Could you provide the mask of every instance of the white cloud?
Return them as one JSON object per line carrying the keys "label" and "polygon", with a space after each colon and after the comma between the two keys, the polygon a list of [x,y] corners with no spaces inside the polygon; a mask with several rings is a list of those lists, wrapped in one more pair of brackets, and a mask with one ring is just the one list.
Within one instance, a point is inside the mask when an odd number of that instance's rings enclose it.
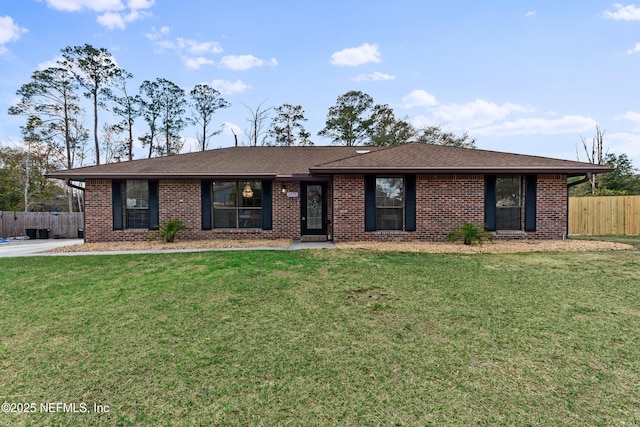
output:
{"label": "white cloud", "polygon": [[48,6],[54,9],[69,12],[77,12],[86,9],[96,12],[115,11],[123,10],[125,7],[121,0],[45,0]]}
{"label": "white cloud", "polygon": [[128,23],[134,22],[151,15],[148,9],[155,5],[155,0],[129,0],[125,3],[121,0],[45,0],[49,7],[58,10],[68,12],[79,12],[84,10],[88,10],[99,14],[96,19],[99,24],[109,29],[124,29]]}
{"label": "white cloud", "polygon": [[622,119],[627,120],[632,122],[634,126],[634,131],[640,131],[640,113],[629,111],[615,118],[618,119]]}
{"label": "white cloud", "polygon": [[118,13],[112,12],[108,12],[104,14],[97,17],[97,22],[101,25],[111,30],[116,29],[125,29],[126,26],[125,21],[122,15]]}
{"label": "white cloud", "polygon": [[433,114],[434,119],[439,123],[446,123],[457,128],[469,129],[488,125],[504,119],[512,113],[517,112],[525,112],[530,110],[522,106],[511,103],[506,103],[499,105],[480,99],[476,99],[475,101],[464,104],[451,104],[439,106]]}
{"label": "white cloud", "polygon": [[7,52],[7,49],[4,45],[10,42],[14,42],[18,40],[22,34],[28,32],[28,30],[17,25],[10,16],[0,16],[0,55],[1,55]]}
{"label": "white cloud", "polygon": [[[508,120],[512,115],[533,112],[532,108],[512,103],[504,103],[500,105],[480,99],[463,104],[435,105],[435,98],[433,101],[434,111],[429,115],[418,115],[411,119],[412,124],[417,127],[445,125],[455,131],[467,131],[474,136],[504,136],[527,135],[553,135],[585,132],[594,128],[597,123],[593,118],[577,115],[565,115],[559,118],[552,114],[548,117],[525,117]],[[423,91],[415,91],[402,100],[406,106],[412,105],[422,99],[427,103],[430,95]],[[627,114],[626,118],[631,119],[635,117]]]}
{"label": "white cloud", "polygon": [[483,127],[476,128],[470,130],[474,135],[485,136],[502,136],[525,135],[532,135],[537,134],[550,135],[576,133],[592,130],[598,123],[592,118],[578,115],[566,115],[558,119],[536,118],[524,118]]}
{"label": "white cloud", "polygon": [[352,79],[357,82],[368,81],[381,81],[394,80],[396,76],[378,72],[374,72],[369,74],[361,74]]}
{"label": "white cloud", "polygon": [[634,166],[636,167],[640,166],[640,134],[628,133],[620,132],[622,133],[607,133],[606,138],[606,144],[610,152],[618,154],[627,154],[633,161]]}
{"label": "white cloud", "polygon": [[180,37],[172,40],[166,38],[170,32],[169,27],[164,26],[159,29],[153,28],[151,32],[145,34],[146,38],[154,42],[154,45],[161,51],[169,50],[177,53],[187,68],[193,70],[201,68],[204,65],[213,65],[215,61],[205,56],[209,54],[216,54],[222,52],[223,48],[218,42],[210,41],[202,41]]}
{"label": "white cloud", "polygon": [[60,66],[58,61],[63,61],[63,57],[59,55],[53,59],[42,62],[37,65],[37,70],[44,70],[48,68],[52,68]]}
{"label": "white cloud", "polygon": [[277,61],[273,58],[269,60],[264,60],[256,57],[252,55],[228,55],[223,57],[220,61],[218,66],[221,68],[225,68],[237,71],[241,71],[250,69],[256,67],[267,65],[272,66],[276,66],[278,65]]}
{"label": "white cloud", "polygon": [[233,123],[229,122],[224,122],[222,126],[223,126],[223,131],[222,133],[226,135],[242,135],[244,134],[244,130],[239,126]]}
{"label": "white cloud", "polygon": [[634,4],[626,5],[627,6],[617,3],[613,5],[614,11],[607,10],[603,14],[605,18],[617,20],[634,21],[640,21],[640,8]]}
{"label": "white cloud", "polygon": [[144,34],[146,38],[152,41],[155,41],[165,37],[169,35],[171,29],[167,26],[162,26],[159,30],[154,27],[153,26],[151,32],[147,33]]}
{"label": "white cloud", "polygon": [[364,43],[363,45],[353,48],[349,48],[336,52],[331,55],[331,64],[339,66],[358,66],[370,62],[379,63],[381,55],[376,44],[372,44]]}
{"label": "white cloud", "polygon": [[184,62],[187,68],[190,69],[195,70],[200,68],[204,65],[214,65],[214,61],[206,58],[204,57],[195,57],[193,58],[188,58],[184,59]]}
{"label": "white cloud", "polygon": [[414,90],[409,94],[402,98],[401,108],[411,108],[425,106],[433,106],[437,105],[436,97],[423,90]]}
{"label": "white cloud", "polygon": [[628,50],[627,52],[628,54],[632,54],[640,52],[640,43],[637,43],[634,47],[634,48]]}
{"label": "white cloud", "polygon": [[[164,50],[173,50],[182,54],[186,53],[198,55],[209,53],[215,54],[224,51],[219,43],[211,41],[198,41],[193,39],[179,38],[175,40],[160,40],[155,42],[156,46]],[[146,34],[147,38],[154,40],[153,37],[157,38],[162,37],[162,33],[155,33],[151,34]]]}
{"label": "white cloud", "polygon": [[535,16],[536,14],[536,12],[534,11],[529,11],[524,15],[527,17]]}
{"label": "white cloud", "polygon": [[223,50],[221,46],[218,42],[208,41],[201,42],[189,39],[178,39],[179,42],[184,44],[187,48],[188,52],[192,54],[221,53]]}
{"label": "white cloud", "polygon": [[155,0],[128,0],[128,6],[132,9],[136,10],[141,9],[146,9],[150,8],[155,4]]}
{"label": "white cloud", "polygon": [[192,39],[178,38],[174,41],[170,40],[162,40],[157,42],[156,45],[164,49],[174,50],[180,53],[186,52],[190,54],[202,55],[208,53],[219,53],[224,51],[219,43],[211,41],[199,41]]}
{"label": "white cloud", "polygon": [[237,80],[234,82],[223,80],[213,80],[210,85],[224,95],[231,95],[237,93],[242,93],[251,88],[250,86],[240,80]]}

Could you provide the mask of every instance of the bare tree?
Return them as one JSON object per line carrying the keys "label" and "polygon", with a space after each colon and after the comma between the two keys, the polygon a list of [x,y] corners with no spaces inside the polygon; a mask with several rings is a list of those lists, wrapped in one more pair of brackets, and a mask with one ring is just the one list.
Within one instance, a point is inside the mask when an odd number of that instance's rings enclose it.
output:
{"label": "bare tree", "polygon": [[258,146],[258,139],[263,146],[266,138],[266,133],[264,130],[265,121],[269,119],[268,113],[273,107],[262,109],[262,105],[267,101],[265,100],[258,105],[258,107],[254,110],[244,104],[243,105],[251,112],[251,118],[246,120],[250,122],[250,127],[245,132],[249,140],[249,146]]}
{"label": "bare tree", "polygon": [[[588,162],[593,164],[602,165],[604,162],[606,153],[603,153],[603,144],[604,146],[603,138],[606,131],[601,131],[598,125],[596,125],[596,135],[592,138],[590,148],[584,137],[581,136],[583,148],[587,157]],[[589,180],[591,187],[591,191],[592,195],[596,195],[598,184],[597,174],[593,174]],[[576,147],[576,154],[579,161],[580,159],[579,154]]]}

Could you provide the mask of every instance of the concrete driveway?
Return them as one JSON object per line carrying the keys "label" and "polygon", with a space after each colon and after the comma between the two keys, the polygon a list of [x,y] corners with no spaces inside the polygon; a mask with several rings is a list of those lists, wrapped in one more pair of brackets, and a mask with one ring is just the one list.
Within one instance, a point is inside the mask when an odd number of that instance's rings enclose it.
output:
{"label": "concrete driveway", "polygon": [[32,239],[30,240],[11,240],[7,243],[0,243],[0,257],[33,256],[47,250],[69,245],[79,244],[83,243],[83,239]]}

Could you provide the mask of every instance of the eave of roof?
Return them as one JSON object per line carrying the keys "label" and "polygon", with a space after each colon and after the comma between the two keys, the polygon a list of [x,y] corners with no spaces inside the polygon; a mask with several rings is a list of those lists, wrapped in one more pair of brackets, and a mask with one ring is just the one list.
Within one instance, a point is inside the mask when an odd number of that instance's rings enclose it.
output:
{"label": "eave of roof", "polygon": [[312,177],[339,173],[343,174],[364,173],[407,174],[451,174],[470,173],[493,174],[508,173],[531,174],[560,173],[572,176],[610,172],[610,168],[601,165],[543,157],[474,149],[438,146],[418,143],[411,143],[392,147],[233,147],[167,157],[135,160],[127,162],[93,166],[48,173],[46,177],[79,181],[94,179],[264,179],[303,180]]}
{"label": "eave of roof", "polygon": [[309,169],[313,175],[344,174],[432,174],[566,174],[571,177],[576,176],[581,176],[587,174],[593,174],[611,172],[613,169],[606,167],[598,167],[598,164],[593,167],[582,168],[550,167],[481,167],[476,168],[470,167],[463,168],[455,167],[424,168],[404,167],[391,168],[375,167],[347,168],[316,167]]}

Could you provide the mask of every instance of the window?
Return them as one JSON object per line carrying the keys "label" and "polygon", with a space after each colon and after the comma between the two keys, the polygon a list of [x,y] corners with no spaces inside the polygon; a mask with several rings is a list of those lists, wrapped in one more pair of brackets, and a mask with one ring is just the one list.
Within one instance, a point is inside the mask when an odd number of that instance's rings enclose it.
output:
{"label": "window", "polygon": [[142,180],[125,180],[125,199],[126,201],[125,208],[126,228],[149,228],[149,188],[148,181]]}
{"label": "window", "polygon": [[213,228],[262,228],[262,181],[213,181]]}
{"label": "window", "polygon": [[485,228],[490,231],[511,230],[523,230],[529,232],[537,231],[537,175],[485,175]]}
{"label": "window", "polygon": [[522,226],[522,188],[520,175],[496,176],[496,230],[521,230]]}
{"label": "window", "polygon": [[375,182],[376,184],[376,230],[403,230],[404,193],[404,179],[401,177],[377,177]]}

